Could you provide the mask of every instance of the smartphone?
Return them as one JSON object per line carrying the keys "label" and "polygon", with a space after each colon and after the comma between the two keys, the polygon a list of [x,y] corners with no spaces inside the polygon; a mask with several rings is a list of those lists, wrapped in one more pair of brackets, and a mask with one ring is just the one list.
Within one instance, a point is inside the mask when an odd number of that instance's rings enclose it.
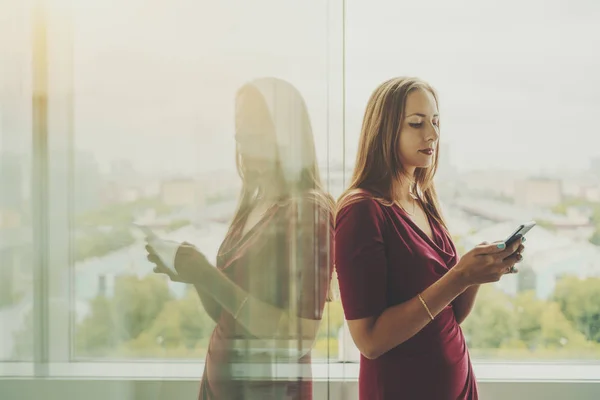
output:
{"label": "smartphone", "polygon": [[173,274],[177,275],[175,267],[175,256],[181,244],[174,241],[162,239],[147,226],[135,223],[132,223],[145,234],[149,245],[153,248],[155,253],[160,259],[165,267],[169,269]]}
{"label": "smartphone", "polygon": [[507,247],[514,243],[516,241],[521,239],[527,233],[536,225],[536,221],[529,221],[528,223],[522,224],[510,235],[508,237],[504,242]]}

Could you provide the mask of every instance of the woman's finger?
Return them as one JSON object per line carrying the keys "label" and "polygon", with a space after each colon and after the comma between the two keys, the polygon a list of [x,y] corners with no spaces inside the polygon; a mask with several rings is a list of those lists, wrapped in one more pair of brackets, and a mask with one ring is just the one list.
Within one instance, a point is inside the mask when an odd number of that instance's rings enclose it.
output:
{"label": "woman's finger", "polygon": [[505,250],[506,246],[504,242],[498,242],[496,243],[488,244],[479,246],[474,249],[475,251],[475,255],[481,256],[491,254],[491,255],[503,252]]}
{"label": "woman's finger", "polygon": [[151,245],[147,244],[145,246],[146,251],[150,254],[156,254],[154,249]]}
{"label": "woman's finger", "polygon": [[154,254],[148,254],[147,257],[148,261],[149,261],[158,265],[159,263],[160,265],[160,259]]}

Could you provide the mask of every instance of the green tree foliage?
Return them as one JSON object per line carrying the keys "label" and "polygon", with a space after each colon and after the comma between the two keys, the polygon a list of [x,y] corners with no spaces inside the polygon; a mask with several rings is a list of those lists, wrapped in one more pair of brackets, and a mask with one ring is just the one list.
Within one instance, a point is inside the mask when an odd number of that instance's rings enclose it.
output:
{"label": "green tree foliage", "polygon": [[197,295],[191,287],[182,299],[175,299],[169,291],[165,278],[157,275],[150,275],[143,278],[132,276],[120,276],[115,283],[114,296],[109,298],[100,296],[91,301],[89,313],[77,327],[76,336],[76,352],[78,356],[145,357],[172,357],[202,356],[195,350],[205,347],[208,339],[214,327],[214,323],[203,310]]}
{"label": "green tree foliage", "polygon": [[559,304],[560,308],[568,320],[573,323],[577,330],[583,333],[588,340],[600,342],[600,278],[588,278],[583,280],[573,277],[566,277],[557,283],[554,295],[554,300]]}

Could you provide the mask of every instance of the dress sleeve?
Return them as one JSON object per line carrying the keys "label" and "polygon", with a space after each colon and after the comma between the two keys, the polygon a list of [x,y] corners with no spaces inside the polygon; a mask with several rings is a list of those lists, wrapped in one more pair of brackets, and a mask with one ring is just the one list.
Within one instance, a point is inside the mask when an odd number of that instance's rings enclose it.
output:
{"label": "dress sleeve", "polygon": [[384,218],[380,205],[374,199],[362,199],[345,207],[339,211],[336,218],[335,233],[335,266],[339,282],[341,299],[346,319],[350,320],[366,318],[380,315],[387,307],[386,294],[387,260],[383,236]]}

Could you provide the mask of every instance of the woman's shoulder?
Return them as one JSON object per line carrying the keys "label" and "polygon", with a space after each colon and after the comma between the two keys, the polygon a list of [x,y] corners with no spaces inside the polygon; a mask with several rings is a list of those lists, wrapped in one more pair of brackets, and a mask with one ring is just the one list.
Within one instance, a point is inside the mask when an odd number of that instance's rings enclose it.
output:
{"label": "woman's shoulder", "polygon": [[311,190],[281,199],[277,205],[279,219],[285,221],[296,220],[300,219],[307,223],[311,222],[316,223],[326,222],[333,227],[333,217],[335,210],[335,203],[332,196],[323,191]]}
{"label": "woman's shoulder", "polygon": [[375,218],[379,220],[383,220],[385,215],[384,209],[390,206],[391,204],[374,193],[363,189],[353,189],[343,194],[338,201],[336,209],[336,221],[349,215],[356,215],[362,218]]}

